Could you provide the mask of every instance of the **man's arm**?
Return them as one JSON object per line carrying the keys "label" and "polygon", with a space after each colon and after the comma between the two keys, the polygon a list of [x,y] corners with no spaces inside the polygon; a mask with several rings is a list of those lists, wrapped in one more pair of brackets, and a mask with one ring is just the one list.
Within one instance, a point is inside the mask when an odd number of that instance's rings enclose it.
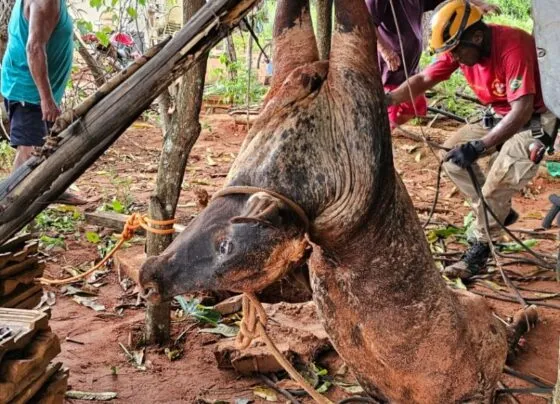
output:
{"label": "man's arm", "polygon": [[439,83],[441,80],[434,79],[424,72],[421,72],[413,76],[403,83],[396,89],[386,95],[388,105],[397,105],[410,100],[410,92],[411,90],[413,99],[422,94]]}
{"label": "man's arm", "polygon": [[511,103],[512,110],[486,135],[481,139],[486,149],[502,144],[521,130],[523,126],[529,122],[533,113],[534,99],[534,94],[529,94],[521,97]]}
{"label": "man's arm", "polygon": [[59,2],[50,0],[30,0],[29,7],[29,34],[26,49],[28,62],[31,74],[38,89],[41,101],[41,108],[43,116],[43,120],[53,122],[60,113],[53,96],[49,80],[48,73],[46,50],[46,45],[52,33],[58,22],[59,14]]}

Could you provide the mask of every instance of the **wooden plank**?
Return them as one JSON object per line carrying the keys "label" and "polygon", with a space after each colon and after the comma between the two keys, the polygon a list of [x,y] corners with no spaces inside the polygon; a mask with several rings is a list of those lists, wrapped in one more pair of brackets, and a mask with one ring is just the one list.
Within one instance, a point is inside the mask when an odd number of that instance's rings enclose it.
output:
{"label": "wooden plank", "polygon": [[[0,183],[0,187],[6,191],[0,201],[0,243],[5,242],[22,228],[66,189],[101,156],[152,102],[159,93],[168,87],[170,83],[189,69],[217,43],[225,37],[260,0],[215,0],[208,3],[150,60],[123,83],[88,110],[84,116],[61,133],[58,149],[48,158],[38,157],[29,161]],[[34,169],[19,178],[29,165],[34,165]]]}
{"label": "wooden plank", "polygon": [[14,308],[31,310],[32,309],[36,307],[40,302],[43,294],[43,293],[42,289],[40,291],[22,301],[16,305],[15,304]]}
{"label": "wooden plank", "polygon": [[34,241],[25,245],[21,250],[14,252],[7,252],[0,254],[0,269],[11,264],[24,261],[28,257],[38,252],[38,242]]}
{"label": "wooden plank", "polygon": [[[56,335],[49,330],[38,333],[35,339],[21,352],[21,356],[17,358],[6,357],[0,365],[0,373],[1,377],[0,388],[0,402],[7,402],[21,393],[44,373],[50,361],[60,353],[60,344]],[[15,353],[9,354],[14,356]]]}
{"label": "wooden plank", "polygon": [[33,267],[5,279],[0,279],[0,298],[8,295],[12,293],[19,285],[23,284],[28,285],[34,283],[34,280],[42,276],[44,271],[44,265],[37,265]]}
{"label": "wooden plank", "polygon": [[24,301],[37,293],[37,292],[42,291],[42,286],[37,284],[32,285],[19,285],[11,294],[0,299],[0,307],[14,308]]}
{"label": "wooden plank", "polygon": [[24,261],[18,263],[14,263],[1,269],[0,270],[0,279],[8,279],[18,274],[28,271],[33,271],[39,268],[44,269],[45,263],[39,260],[39,257],[33,256],[28,258]]}
{"label": "wooden plank", "polygon": [[31,342],[34,335],[41,330],[47,329],[48,325],[48,315],[41,311],[27,310],[23,310],[11,308],[0,308],[0,328],[5,336],[0,341],[0,364],[4,355],[10,351],[22,349]]}
{"label": "wooden plank", "polygon": [[18,250],[22,249],[26,242],[32,238],[32,233],[27,233],[22,235],[14,237],[6,242],[0,246],[0,254],[8,252],[14,252]]}
{"label": "wooden plank", "polygon": [[[117,231],[122,231],[127,220],[129,216],[127,215],[114,212],[86,212],[85,215],[86,222],[93,225],[109,228],[113,229]],[[174,227],[176,233],[182,232],[185,228],[185,226],[180,224],[175,224]],[[141,228],[136,231],[137,234],[145,235],[145,230]]]}
{"label": "wooden plank", "polygon": [[61,362],[56,363],[48,365],[44,373],[42,374],[29,385],[17,396],[10,401],[10,404],[24,404],[28,402],[33,403],[36,401],[30,401],[33,397],[45,384],[52,377],[57,373],[62,366]]}
{"label": "wooden plank", "polygon": [[52,376],[30,402],[40,404],[63,404],[68,385],[69,371],[66,367],[59,370],[56,374]]}

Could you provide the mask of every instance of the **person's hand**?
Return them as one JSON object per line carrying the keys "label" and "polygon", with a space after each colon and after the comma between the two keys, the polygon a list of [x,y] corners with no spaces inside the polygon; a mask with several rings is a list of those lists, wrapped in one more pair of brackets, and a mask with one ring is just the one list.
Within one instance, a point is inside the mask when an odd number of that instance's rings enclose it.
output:
{"label": "person's hand", "polygon": [[49,122],[55,122],[56,118],[62,113],[51,96],[50,98],[41,101],[42,120]]}
{"label": "person's hand", "polygon": [[473,163],[483,154],[486,149],[485,144],[480,140],[474,140],[461,145],[457,146],[447,153],[444,160],[453,162],[456,165],[464,169],[468,167]]}
{"label": "person's hand", "polygon": [[401,59],[400,57],[394,50],[390,49],[381,49],[379,50],[383,59],[387,64],[389,68],[390,71],[396,71],[401,65]]}

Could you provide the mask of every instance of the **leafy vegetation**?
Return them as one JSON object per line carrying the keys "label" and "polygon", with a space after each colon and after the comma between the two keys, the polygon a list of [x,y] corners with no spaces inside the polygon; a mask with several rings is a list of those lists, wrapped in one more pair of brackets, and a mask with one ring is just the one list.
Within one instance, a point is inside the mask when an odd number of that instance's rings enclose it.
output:
{"label": "leafy vegetation", "polygon": [[7,170],[11,169],[12,162],[15,156],[15,150],[5,141],[0,141],[0,171]]}
{"label": "leafy vegetation", "polygon": [[219,59],[222,67],[216,68],[210,73],[210,77],[214,79],[215,83],[206,87],[204,97],[207,99],[212,96],[218,96],[222,98],[224,103],[229,104],[238,105],[245,104],[247,100],[247,91],[249,90],[249,103],[256,103],[261,101],[267,90],[263,85],[258,82],[256,74],[251,71],[251,84],[249,89],[249,77],[246,70],[241,62],[231,62],[226,54],[222,54]]}

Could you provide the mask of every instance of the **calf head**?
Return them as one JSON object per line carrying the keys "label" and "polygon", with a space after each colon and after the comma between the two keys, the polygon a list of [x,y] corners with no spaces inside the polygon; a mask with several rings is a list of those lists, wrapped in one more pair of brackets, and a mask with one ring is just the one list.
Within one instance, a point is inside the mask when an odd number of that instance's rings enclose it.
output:
{"label": "calf head", "polygon": [[260,192],[252,195],[229,195],[215,199],[209,205],[177,238],[160,256],[148,258],[142,267],[140,273],[140,285],[148,291],[152,301],[167,300],[179,294],[203,290],[226,290],[236,292],[257,292],[280,278],[305,256],[306,247],[304,223],[284,202],[264,192]]}

